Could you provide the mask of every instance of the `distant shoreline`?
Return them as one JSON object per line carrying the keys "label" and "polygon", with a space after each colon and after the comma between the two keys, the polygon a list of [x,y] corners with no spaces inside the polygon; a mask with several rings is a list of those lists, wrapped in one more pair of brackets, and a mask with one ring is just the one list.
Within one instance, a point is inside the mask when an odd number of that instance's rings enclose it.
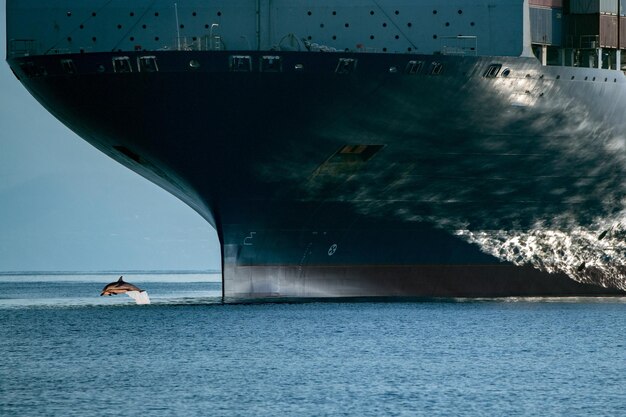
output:
{"label": "distant shoreline", "polygon": [[109,270],[107,271],[0,271],[0,276],[41,275],[46,275],[50,276],[59,275],[180,275],[203,274],[221,274],[221,270]]}

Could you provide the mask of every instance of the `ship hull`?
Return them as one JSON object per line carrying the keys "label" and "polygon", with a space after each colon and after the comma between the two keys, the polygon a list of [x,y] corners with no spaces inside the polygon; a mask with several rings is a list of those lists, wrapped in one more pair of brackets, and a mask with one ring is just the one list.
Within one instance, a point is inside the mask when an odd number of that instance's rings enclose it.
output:
{"label": "ship hull", "polygon": [[[70,128],[105,153],[181,198],[216,228],[222,249],[224,296],[229,299],[345,297],[484,297],[624,294],[601,268],[580,268],[592,255],[573,255],[563,266],[552,252],[516,258],[493,251],[493,240],[503,232],[524,235],[549,231],[566,235],[582,228],[595,234],[599,218],[611,218],[622,209],[624,167],[621,150],[614,143],[626,129],[620,110],[626,103],[624,75],[604,70],[540,67],[534,59],[493,57],[482,58],[373,54],[280,53],[280,69],[263,71],[264,52],[238,52],[251,60],[245,71],[234,71],[232,52],[126,52],[16,58],[8,60],[16,74],[37,99]],[[149,55],[158,61],[158,71],[138,72],[139,57]],[[132,71],[115,72],[115,59],[127,58]],[[603,98],[592,103],[582,101],[591,95]],[[411,72],[411,63],[421,63],[418,72]],[[493,236],[481,245],[480,235]],[[499,69],[493,78],[489,68]]]}

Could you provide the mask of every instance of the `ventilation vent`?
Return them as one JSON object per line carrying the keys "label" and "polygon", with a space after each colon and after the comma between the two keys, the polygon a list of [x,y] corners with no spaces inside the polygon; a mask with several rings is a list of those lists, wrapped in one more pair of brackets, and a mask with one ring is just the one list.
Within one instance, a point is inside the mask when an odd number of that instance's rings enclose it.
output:
{"label": "ventilation vent", "polygon": [[64,59],[59,62],[61,62],[61,66],[65,74],[75,74],[76,72],[75,64],[74,64],[73,60],[69,59]]}
{"label": "ventilation vent", "polygon": [[372,157],[384,147],[384,145],[343,145],[331,158],[330,162],[365,162],[372,158]]}
{"label": "ventilation vent", "polygon": [[499,73],[503,65],[499,64],[491,64],[488,68],[483,75],[486,78],[496,78]]}
{"label": "ventilation vent", "polygon": [[113,66],[114,72],[119,73],[128,73],[132,72],[132,68],[129,57],[123,56],[125,57],[114,57],[112,61],[113,62]]}
{"label": "ventilation vent", "polygon": [[260,68],[261,72],[282,72],[282,61],[280,56],[262,56],[260,64]]}
{"label": "ventilation vent", "polygon": [[341,74],[348,74],[352,73],[356,69],[357,61],[356,59],[348,58],[340,58],[338,62],[338,64],[335,70],[336,73]]}
{"label": "ventilation vent", "polygon": [[158,72],[158,65],[155,56],[142,56],[137,59],[137,64],[139,72]]}
{"label": "ventilation vent", "polygon": [[230,65],[230,70],[234,72],[250,72],[252,69],[252,60],[251,56],[234,55],[230,57],[229,63]]}
{"label": "ventilation vent", "polygon": [[423,61],[409,61],[405,69],[405,73],[408,74],[419,74],[421,71],[423,67],[424,63]]}
{"label": "ventilation vent", "polygon": [[439,62],[432,62],[431,65],[429,73],[432,75],[440,75],[443,71],[443,64]]}

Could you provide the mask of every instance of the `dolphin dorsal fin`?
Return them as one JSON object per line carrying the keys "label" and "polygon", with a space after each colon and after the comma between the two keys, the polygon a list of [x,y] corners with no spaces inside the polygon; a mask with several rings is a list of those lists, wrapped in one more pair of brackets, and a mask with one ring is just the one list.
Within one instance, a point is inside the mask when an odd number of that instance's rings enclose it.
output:
{"label": "dolphin dorsal fin", "polygon": [[120,276],[120,277],[117,282],[119,283],[123,283],[124,281],[123,280],[123,276]]}

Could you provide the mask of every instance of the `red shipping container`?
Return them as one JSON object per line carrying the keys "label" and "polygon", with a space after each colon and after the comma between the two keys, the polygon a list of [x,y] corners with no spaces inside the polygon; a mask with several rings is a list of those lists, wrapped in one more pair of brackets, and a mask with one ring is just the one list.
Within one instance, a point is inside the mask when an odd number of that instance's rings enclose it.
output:
{"label": "red shipping container", "polygon": [[531,6],[539,7],[556,8],[562,8],[563,6],[563,0],[529,0],[530,7]]}

